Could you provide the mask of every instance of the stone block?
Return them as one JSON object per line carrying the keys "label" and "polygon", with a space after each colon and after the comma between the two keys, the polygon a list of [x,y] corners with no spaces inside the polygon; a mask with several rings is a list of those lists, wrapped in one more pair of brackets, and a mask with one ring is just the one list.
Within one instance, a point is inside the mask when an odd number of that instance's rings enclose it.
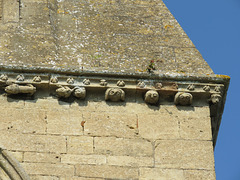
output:
{"label": "stone block", "polygon": [[30,176],[31,180],[59,180],[59,178],[55,176],[46,176],[36,175],[32,175]]}
{"label": "stone block", "polygon": [[156,141],[155,152],[155,163],[156,167],[165,168],[171,168],[192,169],[197,169],[214,170],[213,146],[211,141],[199,141],[179,140],[158,140],[160,141]]}
{"label": "stone block", "polygon": [[29,175],[38,175],[55,176],[74,176],[74,166],[72,165],[63,164],[59,164],[41,163],[21,163],[21,164],[25,170]]}
{"label": "stone block", "polygon": [[184,176],[185,180],[194,180],[192,179],[197,180],[216,180],[215,172],[214,171],[198,170],[184,170]]}
{"label": "stone block", "polygon": [[122,167],[114,166],[100,165],[102,166],[86,165],[76,165],[76,174],[77,176],[90,177],[98,178],[115,179],[137,179],[138,177],[138,169],[136,168]]}
{"label": "stone block", "polygon": [[101,154],[105,154],[121,156],[151,156],[153,155],[152,144],[152,143],[146,140],[138,139],[129,139],[110,137],[95,137],[94,140],[94,153]]}
{"label": "stone block", "polygon": [[61,156],[59,154],[51,153],[44,153],[28,152],[24,152],[24,162],[39,163],[55,163],[60,162],[60,160]]}
{"label": "stone block", "polygon": [[106,156],[102,155],[77,155],[69,154],[65,154],[61,156],[61,162],[67,164],[90,164],[88,165],[94,164],[98,164],[96,165],[102,164],[106,164]]}
{"label": "stone block", "polygon": [[93,152],[93,137],[81,136],[69,136],[67,140],[67,153],[72,154],[92,154]]}
{"label": "stone block", "polygon": [[75,176],[73,177],[61,177],[60,180],[105,180],[102,178],[93,178],[81,177]]}
{"label": "stone block", "polygon": [[26,151],[45,152],[64,153],[66,153],[66,138],[62,136],[55,136],[43,135],[23,134],[14,133],[12,132],[10,133],[6,131],[1,131],[0,136],[0,141],[3,147],[5,147],[9,150],[18,151]]}
{"label": "stone block", "polygon": [[178,139],[179,137],[179,128],[178,119],[173,116],[165,114],[157,114],[156,112],[156,115],[148,115],[147,113],[145,114],[138,114],[138,119],[139,135],[144,138],[147,139],[155,140],[158,139]]}
{"label": "stone block", "polygon": [[79,111],[71,111],[71,113],[70,114],[69,110],[61,110],[55,109],[53,110],[49,110],[47,113],[47,133],[50,134],[54,134],[73,135],[82,135],[83,133],[83,128],[81,125],[82,119],[83,121],[82,113],[79,113]]}
{"label": "stone block", "polygon": [[123,156],[109,156],[108,155],[107,160],[108,165],[121,166],[138,167],[153,167],[154,160],[152,159],[154,158],[148,157],[139,157]]}
{"label": "stone block", "polygon": [[144,180],[148,179],[155,180],[185,180],[184,177],[183,170],[177,169],[169,169],[151,168],[140,168],[140,173],[139,180]]}
{"label": "stone block", "polygon": [[211,120],[211,118],[207,116],[207,117],[198,118],[197,115],[195,118],[191,117],[179,117],[178,119],[179,121],[180,131],[179,131],[181,139],[204,140],[212,140]]}
{"label": "stone block", "polygon": [[84,126],[84,133],[86,133],[92,136],[105,136],[126,137],[134,137],[137,129],[137,116],[133,114],[127,114],[104,112],[106,113],[92,113],[91,116],[86,122]]}
{"label": "stone block", "polygon": [[3,5],[2,3],[3,11],[3,17],[4,23],[13,22],[19,22],[19,1],[13,0],[3,0]]}
{"label": "stone block", "polygon": [[10,154],[19,162],[23,162],[23,152],[13,151],[9,151],[9,155]]}

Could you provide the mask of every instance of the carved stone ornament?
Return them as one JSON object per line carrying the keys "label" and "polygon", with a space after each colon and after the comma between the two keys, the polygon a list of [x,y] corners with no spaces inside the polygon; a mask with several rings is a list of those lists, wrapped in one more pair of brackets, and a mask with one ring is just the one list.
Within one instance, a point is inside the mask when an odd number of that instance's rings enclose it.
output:
{"label": "carved stone ornament", "polygon": [[90,80],[88,79],[84,79],[83,82],[84,85],[90,85]]}
{"label": "carved stone ornament", "polygon": [[140,81],[137,85],[137,87],[142,88],[144,88],[146,86],[144,82]]}
{"label": "carved stone ornament", "polygon": [[203,89],[203,90],[208,92],[209,91],[211,90],[210,86],[206,85],[208,86],[204,86]]}
{"label": "carved stone ornament", "polygon": [[39,76],[35,76],[33,79],[34,82],[41,82],[41,77]]}
{"label": "carved stone ornament", "polygon": [[50,82],[53,83],[58,83],[58,78],[56,77],[51,77]]}
{"label": "carved stone ornament", "polygon": [[195,90],[195,86],[192,84],[190,85],[188,85],[187,89],[191,91]]}
{"label": "carved stone ornament", "polygon": [[16,79],[18,81],[24,81],[24,76],[21,74],[17,76]]}
{"label": "carved stone ornament", "polygon": [[103,86],[107,86],[107,84],[108,84],[106,80],[102,79],[101,81],[100,79],[100,85]]}
{"label": "carved stone ornament", "polygon": [[122,89],[118,88],[108,88],[105,93],[105,100],[108,101],[108,100],[111,101],[116,102],[120,101],[124,101],[125,99],[125,93]]}
{"label": "carved stone ornament", "polygon": [[221,87],[220,86],[216,86],[214,90],[217,92],[221,92]]}
{"label": "carved stone ornament", "polygon": [[8,76],[6,74],[2,74],[0,77],[0,80],[5,81],[9,80],[8,79]]}
{"label": "carved stone ornament", "polygon": [[5,89],[5,91],[9,94],[18,94],[20,93],[33,95],[36,91],[36,87],[32,86],[34,85],[28,84],[26,86],[15,84],[14,84],[7,86]]}
{"label": "carved stone ornament", "polygon": [[83,87],[75,87],[73,93],[74,96],[80,99],[84,99],[86,96],[86,89]]}
{"label": "carved stone ornament", "polygon": [[161,89],[163,87],[162,83],[156,83],[155,86],[156,89]]}
{"label": "carved stone ornament", "polygon": [[179,92],[175,95],[174,102],[176,105],[182,105],[184,106],[193,104],[192,103],[193,98],[192,94],[183,92]]}
{"label": "carved stone ornament", "polygon": [[174,83],[173,83],[171,87],[173,89],[178,89],[178,84]]}
{"label": "carved stone ornament", "polygon": [[150,90],[146,92],[144,99],[146,103],[151,104],[157,104],[159,100],[159,95],[157,91],[154,90]]}
{"label": "carved stone ornament", "polygon": [[73,78],[69,78],[65,81],[69,84],[74,84],[74,79]]}
{"label": "carved stone ornament", "polygon": [[72,89],[67,86],[60,86],[62,85],[58,86],[60,88],[56,89],[57,96],[58,95],[60,97],[66,98],[70,97],[70,96],[73,91],[73,89]]}
{"label": "carved stone ornament", "polygon": [[217,104],[221,101],[222,97],[220,94],[212,94],[210,99],[210,103],[211,101],[213,104]]}
{"label": "carved stone ornament", "polygon": [[125,85],[125,82],[121,80],[120,79],[117,83],[117,86],[122,87],[126,86]]}

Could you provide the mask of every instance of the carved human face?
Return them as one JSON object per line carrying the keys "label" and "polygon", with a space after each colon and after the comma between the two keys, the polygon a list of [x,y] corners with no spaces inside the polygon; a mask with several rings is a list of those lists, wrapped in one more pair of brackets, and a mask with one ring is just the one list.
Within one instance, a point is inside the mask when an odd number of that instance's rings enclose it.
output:
{"label": "carved human face", "polygon": [[193,98],[191,94],[189,93],[184,93],[180,92],[176,94],[175,99],[175,104],[186,105],[190,105],[192,104],[192,100]]}
{"label": "carved human face", "polygon": [[149,90],[145,95],[145,102],[151,104],[156,104],[157,103],[159,99],[159,95],[157,91],[153,90]]}
{"label": "carved human face", "polygon": [[125,99],[125,94],[123,90],[118,88],[110,88],[106,91],[105,98],[107,100],[113,101],[115,102],[120,101],[124,101]]}

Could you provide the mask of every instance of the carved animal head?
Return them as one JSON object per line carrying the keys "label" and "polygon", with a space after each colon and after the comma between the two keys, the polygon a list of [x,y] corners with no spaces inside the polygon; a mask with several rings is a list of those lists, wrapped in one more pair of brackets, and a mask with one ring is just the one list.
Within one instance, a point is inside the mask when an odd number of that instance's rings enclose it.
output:
{"label": "carved animal head", "polygon": [[220,102],[222,97],[220,96],[222,95],[216,94],[212,94],[211,97],[210,101],[214,104],[216,104]]}
{"label": "carved animal head", "polygon": [[5,91],[10,94],[18,94],[19,92],[19,85],[15,84],[13,84],[8,86],[5,88]]}
{"label": "carved animal head", "polygon": [[58,87],[61,87],[57,89],[56,92],[59,97],[61,97],[68,98],[71,94],[73,90],[66,86],[65,87],[61,86]]}
{"label": "carved animal head", "polygon": [[81,99],[84,99],[86,95],[86,89],[83,87],[79,87],[75,88],[75,89],[73,93],[74,96]]}
{"label": "carved animal head", "polygon": [[125,99],[125,93],[122,89],[118,88],[110,88],[106,90],[105,95],[105,100],[108,100],[116,102],[119,101],[124,101]]}
{"label": "carved animal head", "polygon": [[151,104],[157,104],[157,103],[159,99],[159,95],[157,91],[153,90],[150,90],[146,92],[145,97],[144,99],[146,103]]}
{"label": "carved animal head", "polygon": [[176,94],[175,97],[174,101],[176,105],[180,104],[181,105],[191,105],[192,103],[193,96],[189,93],[180,92]]}

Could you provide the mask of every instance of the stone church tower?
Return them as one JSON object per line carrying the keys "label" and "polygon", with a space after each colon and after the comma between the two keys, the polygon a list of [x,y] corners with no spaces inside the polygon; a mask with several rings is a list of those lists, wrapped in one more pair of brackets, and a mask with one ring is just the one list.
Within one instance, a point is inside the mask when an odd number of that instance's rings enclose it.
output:
{"label": "stone church tower", "polygon": [[0,131],[0,179],[27,180],[71,180],[136,179],[145,180],[149,179],[164,180],[215,180],[215,176],[213,152],[217,137],[229,82],[229,76],[215,75],[186,34],[161,0],[0,0]]}

